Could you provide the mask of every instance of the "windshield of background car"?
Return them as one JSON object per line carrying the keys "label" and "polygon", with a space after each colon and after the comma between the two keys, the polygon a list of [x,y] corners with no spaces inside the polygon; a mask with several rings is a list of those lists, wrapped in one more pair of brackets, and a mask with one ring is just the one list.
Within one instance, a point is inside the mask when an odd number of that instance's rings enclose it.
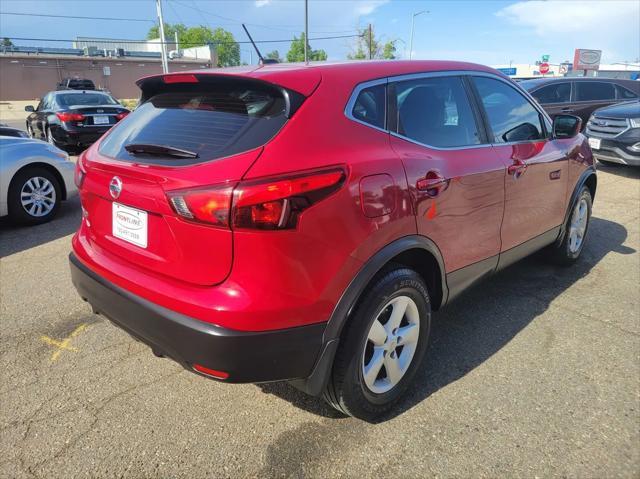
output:
{"label": "windshield of background car", "polygon": [[58,105],[62,107],[79,106],[106,105],[119,105],[119,103],[109,95],[96,93],[65,93],[56,95],[56,101]]}
{"label": "windshield of background car", "polygon": [[187,150],[198,155],[197,161],[184,162],[189,164],[211,160],[243,152],[263,145],[279,131],[286,121],[286,103],[282,93],[278,89],[253,83],[244,85],[240,82],[219,85],[207,85],[206,89],[195,89],[190,84],[177,91],[156,94],[142,104],[111,131],[103,141],[99,150],[101,154],[114,158],[138,162],[161,163],[157,156],[146,158],[142,155],[132,155],[124,147],[130,144],[152,144]]}

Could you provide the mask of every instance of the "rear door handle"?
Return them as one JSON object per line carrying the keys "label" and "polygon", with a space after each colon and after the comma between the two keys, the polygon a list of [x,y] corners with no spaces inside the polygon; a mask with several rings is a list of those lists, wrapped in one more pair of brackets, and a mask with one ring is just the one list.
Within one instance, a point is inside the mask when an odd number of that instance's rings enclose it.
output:
{"label": "rear door handle", "polygon": [[431,170],[426,174],[424,178],[418,180],[416,184],[417,191],[424,191],[427,195],[431,197],[435,197],[445,190],[446,190],[449,184],[449,180],[443,177],[441,174],[434,170]]}

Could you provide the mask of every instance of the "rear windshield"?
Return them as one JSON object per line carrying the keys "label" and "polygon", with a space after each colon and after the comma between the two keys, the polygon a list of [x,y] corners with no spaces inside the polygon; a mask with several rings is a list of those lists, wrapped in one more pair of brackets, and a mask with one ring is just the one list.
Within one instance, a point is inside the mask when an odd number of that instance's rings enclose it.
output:
{"label": "rear windshield", "polygon": [[56,94],[56,102],[62,107],[79,106],[102,105],[118,105],[117,101],[108,95],[97,93],[65,93],[65,94]]}
{"label": "rear windshield", "polygon": [[[212,85],[184,85],[181,90],[156,94],[142,104],[115,127],[102,142],[99,152],[113,158],[138,162],[162,164],[193,164],[232,155],[261,146],[271,139],[286,122],[286,103],[281,91],[266,85],[244,84],[238,82],[234,84]],[[132,144],[145,144],[158,145],[190,151],[198,155],[197,159],[180,159],[160,154],[129,153],[124,147]]]}

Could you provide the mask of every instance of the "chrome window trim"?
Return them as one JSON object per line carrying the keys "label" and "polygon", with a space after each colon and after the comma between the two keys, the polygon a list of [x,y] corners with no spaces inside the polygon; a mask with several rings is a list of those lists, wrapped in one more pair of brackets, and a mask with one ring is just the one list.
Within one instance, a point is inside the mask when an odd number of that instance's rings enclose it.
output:
{"label": "chrome window trim", "polygon": [[[422,72],[389,76],[388,77],[365,81],[356,85],[350,96],[344,111],[345,116],[353,121],[417,145],[437,151],[451,151],[464,149],[483,148],[491,146],[506,146],[532,143],[551,140],[552,131],[547,132],[548,136],[542,139],[502,143],[489,142],[455,147],[438,147],[422,143],[387,129],[388,120],[387,115],[388,91],[385,92],[385,128],[383,129],[355,118],[351,113],[359,94],[363,89],[373,86],[417,79],[455,76],[464,77],[481,76],[501,81],[523,95],[531,105],[550,125],[554,124],[550,117],[531,95],[528,91],[518,85],[510,79],[490,72],[471,70],[445,70],[441,71]],[[546,122],[543,128],[547,129]]]}

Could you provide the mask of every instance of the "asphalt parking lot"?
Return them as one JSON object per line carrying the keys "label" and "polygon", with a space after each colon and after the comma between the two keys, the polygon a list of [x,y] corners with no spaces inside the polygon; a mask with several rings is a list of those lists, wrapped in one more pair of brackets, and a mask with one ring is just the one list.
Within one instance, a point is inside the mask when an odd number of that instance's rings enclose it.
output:
{"label": "asphalt parking lot", "polygon": [[209,381],[187,372],[168,360],[154,358],[150,350],[90,311],[71,285],[67,262],[71,236],[80,219],[78,199],[63,204],[59,217],[49,224],[30,228],[16,228],[3,221],[0,225],[1,336],[0,351],[0,477],[414,477],[502,477],[507,476],[638,477],[640,470],[640,170],[618,167],[600,168],[598,189],[588,241],[580,262],[569,270],[549,265],[537,254],[476,287],[435,317],[427,362],[409,397],[388,421],[372,425],[336,414],[320,400],[308,398],[287,385],[230,385]]}

